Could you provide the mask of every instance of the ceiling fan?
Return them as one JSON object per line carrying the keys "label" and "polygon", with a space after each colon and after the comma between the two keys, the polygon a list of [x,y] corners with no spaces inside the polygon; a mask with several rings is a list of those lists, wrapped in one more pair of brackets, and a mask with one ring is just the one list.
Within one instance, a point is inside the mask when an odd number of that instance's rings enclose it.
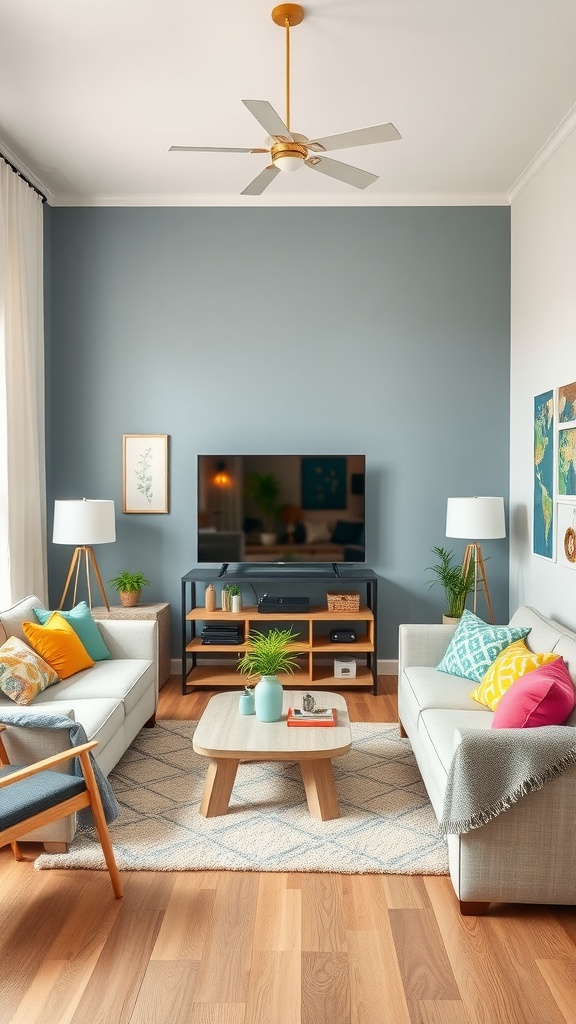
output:
{"label": "ceiling fan", "polygon": [[290,28],[301,23],[304,17],[304,7],[294,3],[286,3],[273,8],[271,16],[274,23],[286,30],[286,118],[285,123],[268,101],[262,100],[242,100],[244,104],[268,134],[268,148],[171,146],[169,151],[192,152],[214,152],[270,154],[272,162],[259,173],[240,194],[245,195],[261,195],[281,171],[290,172],[305,166],[362,190],[377,180],[378,176],[348,164],[318,155],[328,151],[398,140],[402,137],[391,122],[310,140],[306,136],[290,131]]}

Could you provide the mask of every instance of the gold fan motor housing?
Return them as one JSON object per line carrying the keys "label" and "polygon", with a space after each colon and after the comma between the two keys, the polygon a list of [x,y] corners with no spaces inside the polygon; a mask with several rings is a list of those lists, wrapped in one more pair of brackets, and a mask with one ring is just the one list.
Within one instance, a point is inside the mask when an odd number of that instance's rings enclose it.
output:
{"label": "gold fan motor housing", "polygon": [[273,10],[271,16],[275,24],[281,27],[286,27],[287,22],[290,27],[296,26],[301,23],[304,17],[304,8],[297,4],[291,3],[287,3],[276,6]]}
{"label": "gold fan motor housing", "polygon": [[281,141],[271,146],[270,152],[273,161],[281,157],[286,157],[290,156],[299,158],[305,160],[308,154],[307,147],[297,142]]}

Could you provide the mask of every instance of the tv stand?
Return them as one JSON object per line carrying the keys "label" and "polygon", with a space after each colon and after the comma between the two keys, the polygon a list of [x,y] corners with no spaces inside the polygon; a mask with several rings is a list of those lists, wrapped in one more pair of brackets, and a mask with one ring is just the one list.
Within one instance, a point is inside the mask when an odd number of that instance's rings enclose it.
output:
{"label": "tv stand", "polygon": [[[378,579],[373,570],[331,564],[298,567],[267,564],[255,565],[226,563],[219,569],[206,567],[191,570],[181,578],[182,620],[182,694],[190,693],[198,686],[228,689],[244,685],[244,679],[237,670],[238,659],[248,648],[250,631],[272,627],[291,627],[301,635],[294,647],[301,663],[294,674],[281,679],[284,685],[294,689],[334,688],[359,689],[369,687],[377,694],[377,601]],[[328,611],[327,602],[297,613],[259,612],[255,583],[282,585],[293,581],[324,582],[326,591],[333,593],[336,578],[341,592],[360,591],[360,608],[356,611]],[[218,580],[224,581],[223,577],[252,589],[256,602],[235,613],[221,610],[209,611],[203,606],[203,596],[207,585]],[[203,645],[200,633],[205,622],[235,623],[241,627],[241,642],[231,645]],[[334,677],[334,659],[342,655],[353,656],[357,662],[355,678]],[[330,637],[331,628],[342,627],[354,629],[358,639],[349,643],[333,642]],[[197,602],[198,584],[202,588]]]}

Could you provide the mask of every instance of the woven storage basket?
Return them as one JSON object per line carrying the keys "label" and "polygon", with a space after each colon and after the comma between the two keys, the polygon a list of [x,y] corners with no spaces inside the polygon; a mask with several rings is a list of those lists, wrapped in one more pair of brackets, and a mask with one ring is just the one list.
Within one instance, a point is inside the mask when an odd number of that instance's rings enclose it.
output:
{"label": "woven storage basket", "polygon": [[333,612],[357,612],[360,608],[360,593],[349,592],[351,593],[327,593],[327,603],[328,611]]}

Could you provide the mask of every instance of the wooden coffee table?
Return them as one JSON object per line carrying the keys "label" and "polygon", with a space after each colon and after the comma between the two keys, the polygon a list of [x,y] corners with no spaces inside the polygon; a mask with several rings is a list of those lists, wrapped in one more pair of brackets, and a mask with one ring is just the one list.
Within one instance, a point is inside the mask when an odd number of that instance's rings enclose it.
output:
{"label": "wooden coffee table", "polygon": [[283,717],[279,722],[262,723],[253,716],[241,716],[238,709],[239,692],[229,692],[215,695],[210,700],[197,726],[193,741],[194,751],[210,760],[199,812],[207,818],[227,813],[238,766],[241,761],[299,761],[310,814],[322,821],[340,817],[331,759],[345,754],[351,749],[351,733],[346,701],[342,695],[311,690],[317,705],[337,708],[337,724],[333,727],[287,727],[286,712],[290,706],[302,707],[303,691],[284,690]]}

